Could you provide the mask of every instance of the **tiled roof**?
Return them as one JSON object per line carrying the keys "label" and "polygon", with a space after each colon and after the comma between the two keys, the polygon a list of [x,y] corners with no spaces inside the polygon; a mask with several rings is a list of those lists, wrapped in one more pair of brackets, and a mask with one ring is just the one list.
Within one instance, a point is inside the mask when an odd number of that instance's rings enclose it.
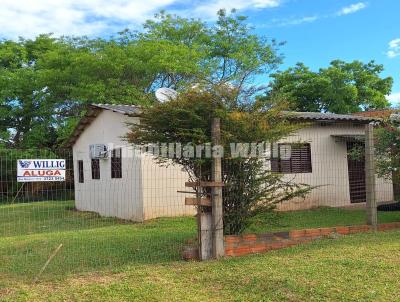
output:
{"label": "tiled roof", "polygon": [[354,115],[367,117],[384,118],[390,118],[391,115],[396,114],[396,112],[399,110],[391,109],[383,109],[381,110],[375,110],[360,112],[354,113]]}
{"label": "tiled roof", "polygon": [[[108,110],[122,114],[131,116],[135,116],[140,115],[141,111],[139,106],[131,105],[105,104],[91,104],[91,105],[88,111],[78,124],[69,140],[65,144],[66,147],[74,146],[73,145],[79,137],[80,135],[86,128],[97,116],[101,110]],[[369,117],[353,115],[335,114],[330,113],[310,112],[297,112],[285,111],[284,114],[288,119],[293,120],[301,120],[308,121],[312,120],[319,121],[347,121],[356,122],[367,123],[375,121],[379,121],[381,119],[374,117]]]}
{"label": "tiled roof", "polygon": [[347,121],[367,123],[375,121],[379,121],[381,119],[374,117],[368,117],[352,115],[342,114],[327,113],[313,112],[296,112],[286,111],[285,113],[288,119],[295,120],[305,120],[328,121]]}

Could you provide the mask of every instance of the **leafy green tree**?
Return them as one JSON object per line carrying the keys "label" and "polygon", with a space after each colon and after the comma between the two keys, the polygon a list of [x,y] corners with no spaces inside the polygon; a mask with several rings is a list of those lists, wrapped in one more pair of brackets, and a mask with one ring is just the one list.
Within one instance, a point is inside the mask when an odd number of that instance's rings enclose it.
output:
{"label": "leafy green tree", "polygon": [[218,22],[210,26],[200,20],[183,18],[161,12],[155,19],[146,21],[141,32],[126,30],[109,39],[90,39],[86,37],[73,38],[69,37],[55,38],[50,35],[42,35],[33,40],[23,39],[16,41],[0,40],[0,128],[0,143],[13,148],[41,147],[57,148],[70,133],[90,103],[152,104],[155,100],[153,92],[160,87],[171,87],[178,90],[183,90],[198,83],[203,86],[229,82],[241,87],[242,99],[244,94],[251,95],[255,88],[250,85],[251,79],[275,68],[281,59],[276,50],[279,45],[273,41],[253,35],[243,16],[239,16],[234,12],[229,14],[222,10],[218,14]]}
{"label": "leafy green tree", "polygon": [[[167,40],[150,40],[138,34],[132,36],[127,40],[128,33],[124,32],[117,37],[110,40],[66,37],[57,39],[47,35],[40,36],[33,40],[0,41],[0,83],[1,87],[0,96],[0,143],[6,146],[16,148],[44,147],[56,148],[70,133],[90,103],[146,104],[154,101],[153,91],[162,86],[177,86],[193,79],[200,65],[199,60],[200,54],[182,43],[176,44]],[[173,83],[167,80],[173,78]],[[185,23],[190,24],[192,20]]]}
{"label": "leafy green tree", "polygon": [[[186,71],[179,74],[174,68],[166,69],[158,67],[158,71],[163,70],[151,84],[160,83],[154,87],[165,86],[183,90],[189,86],[199,83],[203,85],[215,85],[221,83],[228,83],[239,88],[235,91],[242,94],[236,98],[243,98],[246,92],[250,98],[256,90],[265,87],[257,87],[251,84],[256,76],[265,76],[278,67],[282,60],[282,56],[279,52],[279,46],[283,44],[263,36],[261,37],[253,33],[251,28],[246,21],[247,17],[238,15],[234,9],[229,13],[223,10],[217,12],[218,18],[215,24],[208,26],[200,20],[182,18],[177,16],[163,13],[157,14],[155,20],[147,21],[144,25],[144,32],[137,34],[137,40],[149,47],[159,47],[160,43],[165,43],[166,49],[162,48],[163,57],[158,57],[156,61],[160,64],[167,63],[170,67],[177,66],[184,68],[182,58],[189,57]],[[129,37],[135,37],[134,33],[126,31],[124,41],[129,41]]]}
{"label": "leafy green tree", "polygon": [[[266,107],[260,102],[242,104],[236,100],[237,94],[231,88],[221,84],[209,90],[190,90],[181,94],[177,99],[163,103],[159,103],[147,108],[143,108],[140,125],[132,125],[131,131],[128,135],[128,141],[137,145],[146,146],[157,143],[179,143],[183,146],[189,145],[194,146],[211,144],[211,122],[213,117],[219,117],[221,121],[221,144],[227,154],[231,143],[275,141],[290,134],[297,127],[280,118],[281,106]],[[242,232],[250,222],[250,218],[258,213],[272,210],[278,203],[295,197],[304,196],[312,189],[308,186],[282,180],[282,175],[265,170],[265,158],[259,157],[224,158],[223,165],[223,180],[226,185],[223,189],[224,227],[225,234],[237,234]],[[202,158],[184,157],[157,157],[161,164],[168,164],[172,162],[181,165],[187,172],[192,180],[210,180],[211,174],[211,158],[205,158],[203,153]],[[209,195],[209,191],[205,189],[200,194]]]}
{"label": "leafy green tree", "polygon": [[47,96],[47,90],[41,81],[42,72],[36,64],[37,60],[45,53],[55,48],[54,39],[48,36],[44,35],[32,40],[21,40],[17,42],[9,41],[4,41],[0,43],[0,123],[0,143],[4,145],[16,147],[47,146],[53,144],[56,140],[53,116],[48,109],[53,107]]}
{"label": "leafy green tree", "polygon": [[272,95],[279,93],[284,95],[288,101],[292,110],[299,111],[317,111],[347,114],[365,110],[385,108],[390,105],[386,98],[391,90],[393,81],[391,77],[381,78],[381,74],[383,70],[383,66],[371,61],[365,64],[359,61],[355,61],[348,63],[339,60],[331,61],[330,67],[322,68],[317,72],[311,70],[303,64],[299,63],[295,66],[284,71],[276,73],[272,75],[273,80],[266,99]]}
{"label": "leafy green tree", "polygon": [[376,157],[376,163],[378,175],[385,178],[390,179],[393,183],[395,198],[400,201],[400,131],[400,122],[388,119],[383,122],[383,125],[375,130],[376,141],[375,145]]}
{"label": "leafy green tree", "polygon": [[[252,84],[255,77],[266,76],[282,61],[278,50],[279,44],[272,40],[254,35],[246,22],[246,18],[238,15],[233,11],[230,15],[221,9],[218,14],[218,19],[215,25],[206,28],[201,22],[194,25],[202,29],[198,35],[187,38],[185,31],[181,31],[176,35],[172,28],[181,28],[181,22],[188,22],[181,19],[175,20],[168,16],[161,16],[161,23],[148,22],[151,33],[144,33],[145,39],[163,39],[172,40],[176,43],[182,41],[202,54],[198,70],[188,84],[180,86],[181,94],[177,99],[143,108],[140,125],[133,125],[128,137],[129,142],[143,146],[154,143],[174,143],[189,144],[193,146],[211,143],[211,122],[213,117],[220,117],[222,127],[222,138],[221,143],[225,150],[229,150],[230,143],[276,141],[296,129],[278,116],[283,107],[264,103],[255,100],[255,95],[266,88]],[[241,233],[249,223],[249,219],[258,212],[271,210],[278,203],[297,196],[304,196],[311,188],[288,182],[282,182],[281,175],[271,173],[265,169],[264,160],[259,158],[236,158],[224,160],[223,179],[226,185],[223,189],[224,221],[224,233],[229,234]],[[184,167],[192,179],[210,180],[211,158],[174,157],[171,161]],[[169,162],[168,158],[158,157],[161,163]],[[186,89],[197,82],[196,88]],[[205,189],[202,194],[211,193]]]}

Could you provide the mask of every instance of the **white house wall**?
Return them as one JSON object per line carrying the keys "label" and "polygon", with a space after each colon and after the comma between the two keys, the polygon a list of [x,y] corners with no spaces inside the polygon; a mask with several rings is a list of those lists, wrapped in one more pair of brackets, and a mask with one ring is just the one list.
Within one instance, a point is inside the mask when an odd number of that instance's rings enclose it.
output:
{"label": "white house wall", "polygon": [[[170,216],[193,215],[196,210],[191,206],[185,206],[184,201],[185,195],[176,191],[188,191],[184,184],[188,179],[187,173],[182,171],[181,167],[172,165],[167,167],[158,165],[153,158],[147,155],[132,156],[132,148],[122,138],[129,130],[127,123],[139,123],[138,118],[130,117],[104,109],[82,133],[73,147],[75,182],[75,203],[78,210],[96,212],[103,216],[108,216],[140,221],[157,217]],[[303,183],[318,187],[312,190],[305,200],[299,199],[283,203],[279,206],[279,210],[292,210],[323,206],[346,206],[351,204],[350,199],[347,156],[347,147],[345,142],[331,136],[334,135],[364,135],[364,126],[359,126],[348,123],[336,124],[322,126],[318,124],[300,130],[295,134],[281,141],[283,142],[310,142],[311,150],[312,173],[296,174],[286,174],[285,178],[299,183]],[[111,159],[100,159],[100,180],[93,180],[91,176],[91,161],[89,155],[89,144],[112,144],[123,149],[122,166],[122,179],[111,179]],[[377,177],[376,181],[377,201],[390,201],[393,197],[393,190],[391,182]],[[83,160],[84,166],[84,183],[78,183],[78,160]],[[129,156],[123,156],[128,150]]]}
{"label": "white house wall", "polygon": [[[279,210],[292,210],[309,208],[321,206],[331,206],[338,207],[351,205],[348,172],[347,149],[347,143],[331,135],[365,135],[365,129],[363,125],[354,125],[350,123],[323,125],[317,124],[301,129],[291,136],[280,142],[305,142],[310,143],[311,151],[312,173],[285,174],[285,179],[318,187],[312,190],[305,200],[301,199],[297,199],[279,204]],[[377,200],[381,202],[384,201],[391,201],[393,198],[393,190],[391,181],[376,177],[376,184]]]}
{"label": "white house wall", "polygon": [[[179,166],[173,165],[167,167],[159,165],[154,158],[148,155],[135,153],[133,149],[123,138],[129,130],[127,123],[139,123],[139,119],[117,113],[104,109],[83,132],[73,147],[74,158],[75,188],[75,201],[77,210],[96,212],[103,216],[115,217],[137,221],[141,221],[157,217],[191,215],[195,214],[194,206],[185,206],[185,196],[190,196],[176,192],[187,189],[184,185],[189,176]],[[122,178],[111,178],[111,159],[100,159],[100,180],[92,179],[91,174],[91,161],[89,157],[89,144],[110,144],[116,147],[122,147]],[[84,183],[78,183],[78,160],[84,160]]]}
{"label": "white house wall", "polygon": [[195,215],[195,207],[185,205],[185,197],[194,197],[194,195],[181,193],[177,191],[190,191],[190,188],[186,188],[184,183],[188,181],[188,174],[178,165],[172,165],[170,162],[168,166],[156,165],[154,158],[148,155],[144,155],[141,162],[142,166],[142,182],[143,190],[144,212],[144,219],[149,219],[157,217]]}
{"label": "white house wall", "polygon": [[[137,123],[139,119],[106,110],[103,110],[82,133],[73,147],[74,163],[75,195],[75,202],[77,210],[96,212],[103,216],[108,216],[139,221],[143,221],[142,183],[140,158],[122,157],[122,178],[111,178],[111,158],[100,159],[100,179],[92,179],[91,174],[91,160],[89,156],[89,144],[112,144],[116,146],[123,146],[123,155],[128,149],[132,150],[122,138],[129,130],[126,123]],[[83,159],[84,169],[84,183],[78,183],[78,170],[77,161]]]}

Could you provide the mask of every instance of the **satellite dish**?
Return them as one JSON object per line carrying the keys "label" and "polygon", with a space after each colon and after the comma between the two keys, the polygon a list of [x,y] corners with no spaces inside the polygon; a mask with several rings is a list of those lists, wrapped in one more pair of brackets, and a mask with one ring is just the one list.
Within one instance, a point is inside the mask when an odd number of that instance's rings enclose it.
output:
{"label": "satellite dish", "polygon": [[158,101],[162,103],[167,101],[175,99],[178,95],[178,93],[174,90],[170,88],[168,88],[162,87],[164,88],[160,88],[155,91],[155,95]]}

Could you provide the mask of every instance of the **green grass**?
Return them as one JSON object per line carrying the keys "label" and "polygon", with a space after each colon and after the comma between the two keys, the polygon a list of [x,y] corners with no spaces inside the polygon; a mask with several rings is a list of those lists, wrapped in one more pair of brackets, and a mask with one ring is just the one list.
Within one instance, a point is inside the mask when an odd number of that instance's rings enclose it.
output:
{"label": "green grass", "polygon": [[265,254],[218,261],[200,262],[174,262],[163,264],[148,264],[128,265],[117,272],[104,272],[100,274],[89,274],[74,276],[62,281],[54,280],[35,284],[20,282],[10,282],[0,290],[5,301],[400,301],[399,281],[400,275],[400,230],[391,232],[351,235],[335,240],[324,239],[310,244],[272,252]]}
{"label": "green grass", "polygon": [[[180,251],[187,241],[193,239],[196,233],[195,218],[189,217],[156,219],[142,224],[130,223],[111,218],[104,218],[92,213],[72,211],[73,202],[39,202],[27,204],[0,205],[0,301],[228,301],[400,301],[398,282],[400,275],[400,231],[362,234],[348,236],[334,240],[324,239],[305,245],[253,256],[198,263],[180,261]],[[316,210],[258,215],[246,232],[261,232],[340,225],[361,224],[365,223],[365,211],[321,208]],[[47,268],[39,283],[32,283],[33,279],[52,252],[59,244],[63,244],[62,249]],[[379,213],[380,222],[400,221],[400,214],[396,212]]]}
{"label": "green grass", "polygon": [[39,202],[27,204],[7,205],[0,207],[0,235],[0,271],[13,278],[32,280],[55,248],[63,243],[61,251],[46,270],[44,278],[62,277],[72,273],[116,269],[124,265],[136,263],[159,263],[181,259],[181,250],[187,241],[194,238],[196,233],[195,219],[191,217],[169,218],[151,220],[145,223],[131,223],[111,218],[101,218],[97,214],[72,210],[74,202],[55,202]]}
{"label": "green grass", "polygon": [[113,218],[101,217],[95,213],[87,212],[78,212],[74,210],[74,201],[47,201],[45,202],[38,202],[10,204],[0,206],[0,233],[1,237],[42,233],[49,232],[54,232],[74,230],[79,230],[114,225],[118,221]]}
{"label": "green grass", "polygon": [[[254,218],[249,226],[246,230],[246,233],[261,233],[275,231],[280,231],[296,229],[301,229],[323,227],[341,226],[350,225],[360,225],[366,223],[366,213],[365,209],[354,209],[332,208],[325,207],[308,210],[285,212],[278,212],[261,214]],[[383,223],[400,221],[400,211],[396,211],[392,212],[378,212],[378,222]]]}

